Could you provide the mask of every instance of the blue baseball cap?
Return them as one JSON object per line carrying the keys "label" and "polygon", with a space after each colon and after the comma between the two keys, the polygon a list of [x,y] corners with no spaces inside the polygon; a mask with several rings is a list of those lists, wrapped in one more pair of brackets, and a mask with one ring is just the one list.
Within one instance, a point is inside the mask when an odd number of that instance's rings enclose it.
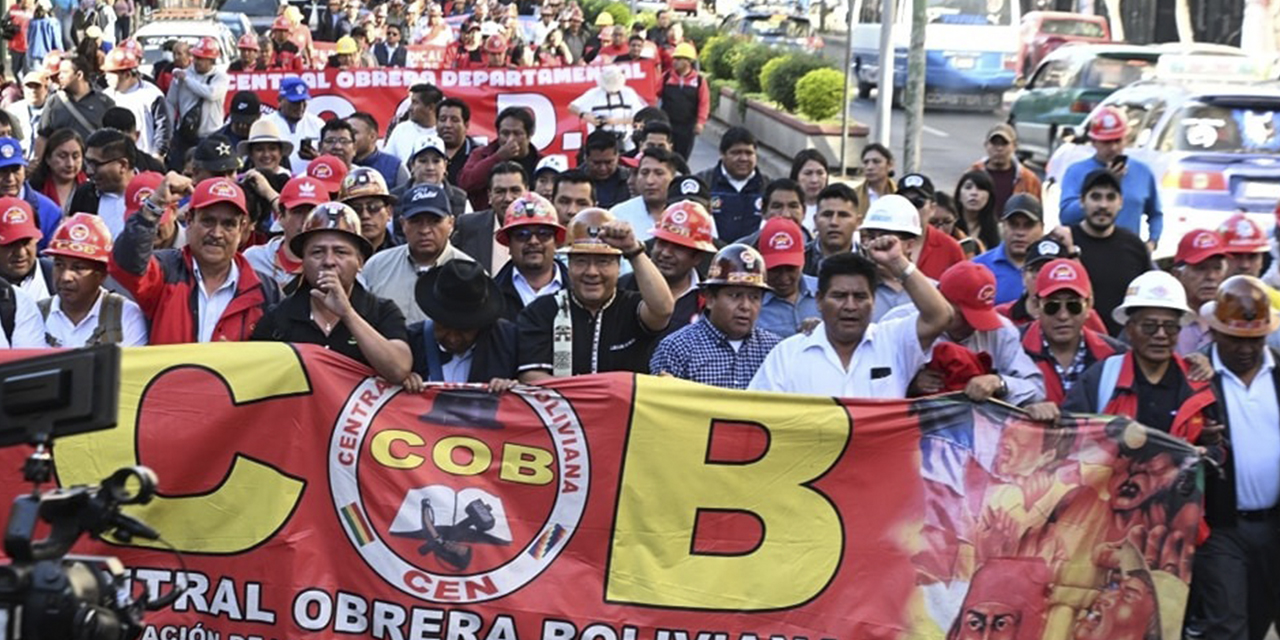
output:
{"label": "blue baseball cap", "polygon": [[27,166],[27,162],[23,156],[23,152],[18,140],[10,137],[0,137],[0,168],[4,168],[14,166]]}
{"label": "blue baseball cap", "polygon": [[431,213],[442,218],[452,215],[449,200],[443,185],[420,184],[415,185],[404,194],[399,202],[400,214],[403,219],[409,219],[421,214]]}
{"label": "blue baseball cap", "polygon": [[311,100],[312,98],[309,92],[309,88],[304,80],[298,77],[291,76],[281,80],[280,87],[280,97],[285,100],[292,102]]}

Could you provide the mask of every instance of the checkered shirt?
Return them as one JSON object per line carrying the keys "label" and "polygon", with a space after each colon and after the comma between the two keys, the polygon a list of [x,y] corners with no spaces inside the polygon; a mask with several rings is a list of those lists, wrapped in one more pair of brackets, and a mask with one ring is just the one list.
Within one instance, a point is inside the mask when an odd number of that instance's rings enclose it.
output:
{"label": "checkered shirt", "polygon": [[778,335],[757,327],[743,341],[738,350],[734,350],[725,334],[713,326],[704,316],[696,322],[678,330],[661,341],[651,359],[650,372],[656,375],[664,372],[683,379],[723,388],[746,389],[767,355],[782,340]]}

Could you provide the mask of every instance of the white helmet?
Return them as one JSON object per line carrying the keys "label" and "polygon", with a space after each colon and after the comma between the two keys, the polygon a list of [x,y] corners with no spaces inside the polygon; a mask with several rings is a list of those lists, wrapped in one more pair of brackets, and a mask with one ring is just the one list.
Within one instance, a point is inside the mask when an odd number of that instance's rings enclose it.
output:
{"label": "white helmet", "polygon": [[1118,323],[1125,324],[1129,317],[1129,310],[1141,308],[1162,308],[1180,312],[1180,323],[1184,326],[1193,320],[1195,314],[1186,303],[1186,293],[1184,287],[1172,274],[1157,270],[1152,270],[1138,276],[1129,285],[1123,303],[1112,311],[1112,318]]}
{"label": "white helmet", "polygon": [[923,234],[919,212],[913,204],[903,196],[892,194],[880,197],[871,205],[861,226],[862,229],[867,229],[905,233],[918,237]]}

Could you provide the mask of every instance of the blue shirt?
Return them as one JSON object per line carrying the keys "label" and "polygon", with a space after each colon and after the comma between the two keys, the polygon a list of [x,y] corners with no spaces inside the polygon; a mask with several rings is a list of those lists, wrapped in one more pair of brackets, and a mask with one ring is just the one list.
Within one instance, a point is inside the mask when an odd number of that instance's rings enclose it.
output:
{"label": "blue shirt", "polygon": [[[374,169],[382,175],[389,189],[397,187],[400,183],[402,164],[397,157],[376,149],[374,152],[362,159],[352,161],[355,165]],[[455,212],[459,216],[462,212]]]}
{"label": "blue shirt", "polygon": [[665,372],[679,378],[723,388],[746,389],[767,355],[782,340],[779,336],[757,326],[734,348],[727,337],[706,318],[680,329],[663,339],[653,353],[650,364],[650,372],[656,374]]}
{"label": "blue shirt", "polygon": [[1023,294],[1024,290],[1021,268],[1008,259],[1005,250],[1005,244],[1001,244],[973,258],[973,262],[985,266],[995,275],[996,283],[995,304],[1002,304],[1016,300]]}
{"label": "blue shirt", "polygon": [[43,237],[38,242],[38,250],[46,249],[57,228],[63,220],[63,212],[60,206],[49,198],[30,187],[29,183],[24,183],[19,192],[20,199],[28,203],[36,214]]}
{"label": "blue shirt", "polygon": [[794,304],[769,292],[765,292],[756,326],[785,338],[797,334],[799,325],[806,319],[821,317],[816,301],[817,277],[802,274],[798,286],[799,294]]}
{"label": "blue shirt", "polygon": [[[1127,169],[1121,181],[1123,204],[1117,216],[1115,224],[1140,236],[1143,216],[1147,217],[1149,231],[1147,239],[1152,242],[1159,241],[1163,227],[1163,215],[1155,178],[1149,167],[1131,156],[1127,162]],[[1107,168],[1096,156],[1071,164],[1064,175],[1061,184],[1060,223],[1068,226],[1080,223],[1085,217],[1081,201],[1081,191],[1085,177],[1094,170]]]}

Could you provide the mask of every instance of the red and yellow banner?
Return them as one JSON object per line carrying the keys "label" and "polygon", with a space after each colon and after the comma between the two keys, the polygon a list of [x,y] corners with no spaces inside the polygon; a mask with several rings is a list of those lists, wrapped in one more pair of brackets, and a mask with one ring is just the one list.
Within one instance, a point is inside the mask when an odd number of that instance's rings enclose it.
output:
{"label": "red and yellow banner", "polygon": [[[257,92],[264,106],[277,105],[280,80],[289,76],[300,76],[308,83],[312,97],[307,111],[323,118],[345,117],[359,110],[373,114],[386,134],[389,124],[400,121],[408,107],[408,88],[423,82],[437,86],[446,96],[464,100],[471,107],[470,136],[489,140],[496,139],[495,119],[498,113],[510,106],[523,106],[534,111],[536,127],[530,141],[545,154],[562,153],[574,154],[584,145],[586,131],[580,119],[569,112],[568,104],[596,86],[603,66],[565,66],[500,69],[432,69],[386,68],[310,71],[298,73],[272,72],[232,73],[227,99],[228,109],[235,92],[243,90]],[[654,60],[614,64],[647,105],[655,105],[660,82]]]}
{"label": "red and yellow banner", "polygon": [[[185,554],[186,568],[161,549],[83,543],[77,551],[117,555],[133,572],[133,588],[162,594],[179,582],[189,587],[170,611],[148,614],[148,638],[178,637],[200,628],[221,638],[331,638],[335,637],[563,640],[949,639],[974,638],[1139,640],[1180,625],[1201,498],[1193,449],[1128,421],[1091,418],[1046,430],[1010,408],[946,398],[885,403],[726,391],[667,378],[616,374],[577,378],[494,396],[459,387],[410,395],[328,350],[272,343],[155,347],[125,350],[120,423],[115,429],[59,440],[53,454],[62,485],[96,483],[119,467],[144,463],[159,473],[161,498],[132,511]],[[25,491],[18,468],[27,452],[17,447],[0,452],[5,498]]]}

